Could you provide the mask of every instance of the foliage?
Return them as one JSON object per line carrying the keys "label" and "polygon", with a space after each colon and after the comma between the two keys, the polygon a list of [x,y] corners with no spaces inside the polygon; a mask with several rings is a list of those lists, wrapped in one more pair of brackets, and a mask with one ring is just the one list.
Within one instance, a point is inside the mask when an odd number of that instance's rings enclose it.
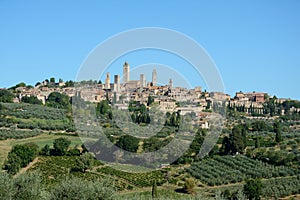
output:
{"label": "foliage", "polygon": [[8,103],[12,103],[13,102],[13,98],[15,97],[11,92],[5,89],[1,89],[0,92],[0,102]]}
{"label": "foliage", "polygon": [[179,127],[180,123],[182,119],[181,114],[180,116],[180,111],[176,111],[178,112],[173,112],[172,114],[169,112],[166,113],[166,120],[165,125],[170,126]]}
{"label": "foliage", "polygon": [[36,97],[37,96],[33,96],[27,97],[29,96],[24,96],[23,98],[22,96],[21,102],[26,103],[33,104],[37,104],[41,105],[42,103],[43,102]]}
{"label": "foliage", "polygon": [[148,187],[152,186],[154,181],[156,181],[156,185],[160,185],[166,182],[165,178],[162,172],[160,171],[156,171],[144,173],[131,173],[118,170],[115,169],[110,167],[103,167],[101,168],[100,168],[96,171],[103,173],[103,174],[107,174],[119,177],[126,180],[130,183],[136,186],[143,187]]}
{"label": "foliage", "polygon": [[74,81],[70,80],[65,82],[65,86],[63,87],[74,87],[75,84]]}
{"label": "foliage", "polygon": [[13,199],[18,199],[22,200],[25,199],[38,200],[42,199],[43,193],[41,186],[41,179],[38,173],[27,173],[19,175],[16,179],[13,180],[14,187],[16,191],[14,194]]}
{"label": "foliage", "polygon": [[20,169],[21,168],[26,166],[37,156],[38,152],[38,146],[35,144],[31,143],[28,143],[21,145],[22,144],[14,146],[10,152],[9,152],[6,162],[5,160],[4,168],[8,173],[12,174],[16,174]]}
{"label": "foliage", "polygon": [[114,195],[115,189],[113,186],[112,182],[108,179],[104,179],[95,181],[85,181],[81,179],[77,178],[73,177],[75,178],[67,178],[59,184],[58,184],[52,189],[51,194],[51,200],[58,200],[65,199],[63,200],[84,199],[88,200],[91,199],[112,199],[113,195]]}
{"label": "foliage", "polygon": [[246,128],[243,126],[238,125],[233,128],[231,134],[230,133],[229,138],[226,136],[224,137],[220,151],[221,154],[224,155],[239,153],[243,153],[244,150],[246,146],[247,141],[246,138]]}
{"label": "foliage", "polygon": [[28,119],[34,118],[37,119],[58,120],[66,120],[67,118],[66,111],[62,109],[47,107],[40,105],[34,105],[21,103],[19,104],[10,104],[6,103],[1,105],[5,106],[5,110],[1,110],[1,114],[4,115],[9,116],[13,116],[17,118]]}
{"label": "foliage", "polygon": [[0,199],[6,199],[11,200],[13,197],[15,191],[14,190],[13,183],[10,178],[9,174],[0,172]]}
{"label": "foliage", "polygon": [[249,179],[248,181],[247,179],[243,189],[244,190],[244,194],[249,198],[249,200],[255,199],[253,200],[259,200],[261,195],[262,195],[262,191],[263,185],[260,179]]}
{"label": "foliage", "polygon": [[121,148],[127,151],[134,152],[136,152],[138,148],[139,144],[139,139],[130,135],[124,135],[120,137],[117,142],[116,145]]}
{"label": "foliage", "polygon": [[298,194],[300,193],[300,175],[297,176],[289,177],[284,177],[272,179],[268,179],[263,181],[263,184],[264,186],[262,190],[263,196],[269,197],[274,196],[275,198],[289,196],[287,195]]}
{"label": "foliage", "polygon": [[152,198],[157,198],[158,197],[157,186],[156,182],[155,180],[152,186]]}
{"label": "foliage", "polygon": [[274,131],[276,135],[275,136],[275,141],[278,143],[282,141],[281,128],[281,126],[279,122],[277,120],[274,124]]}
{"label": "foliage", "polygon": [[185,181],[183,188],[184,192],[189,193],[187,194],[192,194],[196,192],[194,191],[195,183],[193,179],[191,178],[187,178]]}
{"label": "foliage", "polygon": [[144,104],[140,104],[139,102],[134,101],[130,101],[128,107],[128,109],[131,113],[131,118],[133,122],[140,124],[140,123],[144,123],[149,124],[151,121],[150,116],[148,112],[147,108]]}
{"label": "foliage", "polygon": [[28,173],[22,174],[13,179],[14,178],[10,177],[7,173],[0,173],[0,199],[5,199],[9,200],[13,199],[18,200],[30,199],[35,200],[39,200],[44,198],[46,193],[41,187],[41,179],[38,173]]}
{"label": "foliage", "polygon": [[297,170],[288,167],[282,166],[273,166],[258,160],[251,159],[244,156],[216,156],[212,158],[205,159],[199,162],[193,163],[187,170],[192,176],[211,186],[218,185],[240,182],[249,178],[268,178],[285,176],[294,175],[297,173]]}
{"label": "foliage", "polygon": [[72,108],[71,107],[70,99],[67,95],[59,93],[60,92],[52,92],[48,97],[46,101],[46,105],[50,107],[66,109],[68,110]]}
{"label": "foliage", "polygon": [[0,140],[13,139],[20,139],[27,138],[35,136],[40,135],[42,132],[35,130],[29,130],[31,131],[23,130],[18,130],[4,129],[0,129]]}
{"label": "foliage", "polygon": [[79,171],[84,172],[89,169],[90,171],[93,167],[95,162],[95,157],[89,153],[87,152],[86,152],[76,159],[76,167],[74,169]]}
{"label": "foliage", "polygon": [[50,156],[50,147],[47,143],[41,150],[39,154],[45,156]]}
{"label": "foliage", "polygon": [[51,152],[51,155],[60,156],[66,155],[68,149],[71,143],[71,141],[69,139],[65,138],[58,138],[54,140],[53,144],[53,148]]}
{"label": "foliage", "polygon": [[28,129],[57,130],[61,130],[74,131],[74,125],[70,116],[67,115],[66,110],[47,107],[40,105],[34,105],[21,103],[19,104],[9,104],[5,103],[0,105],[4,108],[0,110],[0,127],[14,127],[16,126],[21,129]]}
{"label": "foliage", "polygon": [[154,97],[149,95],[148,97],[147,104],[149,107],[153,102],[154,104]]}
{"label": "foliage", "polygon": [[110,111],[111,113],[111,107],[110,109],[109,102],[107,100],[103,100],[97,104],[97,112],[102,115],[107,115]]}

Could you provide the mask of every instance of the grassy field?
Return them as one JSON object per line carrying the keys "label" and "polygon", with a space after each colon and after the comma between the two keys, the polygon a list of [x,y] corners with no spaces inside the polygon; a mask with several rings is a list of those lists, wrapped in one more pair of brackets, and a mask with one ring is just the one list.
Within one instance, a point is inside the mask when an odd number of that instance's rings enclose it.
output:
{"label": "grassy field", "polygon": [[0,167],[2,167],[3,163],[6,158],[8,153],[11,149],[14,146],[18,144],[30,143],[31,142],[35,143],[41,148],[45,145],[47,144],[51,146],[52,146],[54,139],[60,138],[61,137],[68,138],[71,142],[71,147],[76,145],[80,145],[83,143],[82,142],[79,137],[75,136],[65,135],[56,135],[52,134],[52,135],[47,134],[43,134],[38,136],[24,139],[20,139],[16,140],[17,139],[1,140],[0,143]]}

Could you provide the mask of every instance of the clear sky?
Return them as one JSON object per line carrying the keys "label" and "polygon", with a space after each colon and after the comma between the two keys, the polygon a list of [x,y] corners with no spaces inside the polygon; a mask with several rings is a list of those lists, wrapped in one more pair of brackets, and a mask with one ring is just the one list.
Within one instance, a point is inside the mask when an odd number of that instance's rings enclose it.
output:
{"label": "clear sky", "polygon": [[[300,98],[300,1],[295,0],[277,1],[260,0],[212,1],[164,1],[160,0],[144,1],[99,1],[76,1],[72,0],[56,1],[30,1],[0,0],[0,87],[10,87],[21,81],[31,85],[50,77],[62,78],[66,80],[74,80],[81,64],[90,52],[100,43],[109,37],[123,31],[136,28],[147,27],[160,27],[172,29],[183,33],[191,37],[204,47],[216,64],[223,79],[226,92],[232,95],[237,91],[262,91],[281,97]],[[153,54],[145,58],[141,55],[128,57],[128,62],[133,66],[151,62],[155,63],[163,61],[153,59]],[[175,69],[183,68],[173,62]]]}

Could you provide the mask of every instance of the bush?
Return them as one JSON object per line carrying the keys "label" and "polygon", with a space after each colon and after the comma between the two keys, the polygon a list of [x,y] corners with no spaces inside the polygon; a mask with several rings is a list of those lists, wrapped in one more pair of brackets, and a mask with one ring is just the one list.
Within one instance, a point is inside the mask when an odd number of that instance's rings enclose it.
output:
{"label": "bush", "polygon": [[183,188],[184,192],[189,193],[187,194],[192,194],[196,192],[194,191],[195,183],[193,179],[191,178],[187,178],[185,181]]}
{"label": "bush", "polygon": [[250,179],[248,180],[247,180],[245,185],[244,186],[244,193],[250,200],[255,199],[255,200],[259,200],[261,195],[262,195],[262,190],[263,186],[261,180],[259,179]]}
{"label": "bush", "polygon": [[51,151],[51,155],[57,156],[61,156],[66,155],[68,149],[71,143],[71,141],[69,139],[65,138],[57,138],[59,139],[55,139],[53,143],[53,149]]}
{"label": "bush", "polygon": [[15,97],[10,91],[3,89],[5,90],[1,89],[3,90],[0,90],[0,102],[8,103],[12,103],[13,102],[13,98]]}
{"label": "bush", "polygon": [[18,145],[14,146],[10,152],[9,153],[4,165],[4,169],[6,169],[8,173],[12,174],[16,174],[20,169],[21,168],[26,166],[37,156],[38,152],[38,147],[36,144],[32,143],[26,143],[28,144]]}
{"label": "bush", "polygon": [[36,97],[37,96],[33,96],[27,97],[29,96],[26,96],[22,97],[21,101],[25,103],[34,104],[36,104],[41,105],[42,103],[43,102]]}
{"label": "bush", "polygon": [[15,178],[10,177],[7,173],[0,173],[0,199],[10,200],[12,199],[21,200],[25,199],[36,200],[44,199],[46,193],[41,187],[41,179],[38,173],[28,173],[22,174]]}
{"label": "bush", "polygon": [[51,192],[51,200],[58,200],[65,199],[63,200],[84,199],[112,199],[112,197],[115,191],[115,188],[111,185],[113,185],[109,179],[105,179],[97,181],[84,181],[80,179],[76,178],[67,178],[69,179],[65,179],[62,183],[56,185]]}

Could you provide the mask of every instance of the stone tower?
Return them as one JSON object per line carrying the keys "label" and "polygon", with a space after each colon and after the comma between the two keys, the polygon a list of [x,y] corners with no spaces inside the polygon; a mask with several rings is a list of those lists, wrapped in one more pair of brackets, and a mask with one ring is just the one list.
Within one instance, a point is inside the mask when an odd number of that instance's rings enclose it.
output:
{"label": "stone tower", "polygon": [[152,73],[152,82],[153,86],[156,86],[157,82],[157,73],[155,68]]}
{"label": "stone tower", "polygon": [[172,88],[173,86],[173,80],[171,79],[169,79],[169,88]]}
{"label": "stone tower", "polygon": [[110,89],[110,74],[111,73],[107,72],[105,82],[105,89]]}
{"label": "stone tower", "polygon": [[142,87],[146,87],[146,82],[145,75],[144,74],[140,74],[140,86]]}
{"label": "stone tower", "polygon": [[128,63],[126,61],[123,66],[123,83],[128,83],[126,82],[130,81],[130,67]]}
{"label": "stone tower", "polygon": [[121,91],[120,90],[120,76],[118,75],[114,75],[114,90],[117,92]]}

